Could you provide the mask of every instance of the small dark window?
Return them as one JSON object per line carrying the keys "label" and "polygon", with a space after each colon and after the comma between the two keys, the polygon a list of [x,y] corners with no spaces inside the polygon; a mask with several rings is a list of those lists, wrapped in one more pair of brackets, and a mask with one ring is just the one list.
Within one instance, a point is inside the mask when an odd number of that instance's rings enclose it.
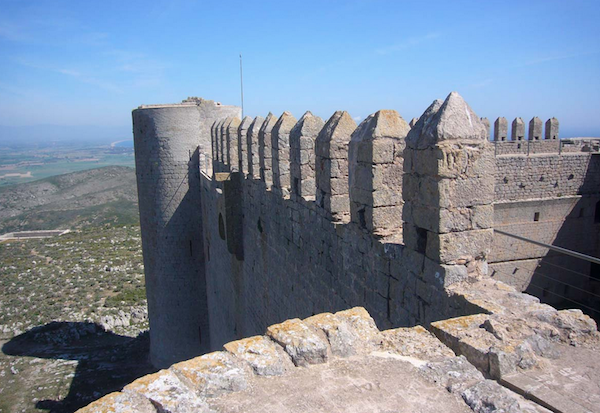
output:
{"label": "small dark window", "polygon": [[298,178],[294,178],[293,183],[293,193],[299,196],[300,195],[299,184],[299,180]]}
{"label": "small dark window", "polygon": [[520,142],[517,146],[517,149],[521,149],[521,145]]}
{"label": "small dark window", "polygon": [[600,201],[596,203],[594,218],[594,223],[600,223]]}
{"label": "small dark window", "polygon": [[426,250],[427,242],[427,230],[426,230],[422,228],[416,227],[417,238],[417,242],[416,249],[417,247],[417,252],[424,254],[425,254]]}
{"label": "small dark window", "polygon": [[540,213],[539,212],[535,212],[534,215],[534,220],[535,222],[539,221],[540,215]]}
{"label": "small dark window", "polygon": [[595,263],[591,263],[590,272],[590,278],[594,280],[600,281],[600,265]]}
{"label": "small dark window", "polygon": [[363,208],[358,210],[359,219],[360,225],[362,228],[366,228],[367,227],[365,213],[365,209]]}
{"label": "small dark window", "polygon": [[503,180],[504,184],[507,184],[509,181],[507,177],[504,177]]}
{"label": "small dark window", "polygon": [[571,173],[568,177],[568,180],[572,180],[574,177],[573,173],[572,175]]}
{"label": "small dark window", "polygon": [[225,232],[225,226],[222,214],[220,213],[219,212],[218,223],[219,231],[219,235],[222,240],[225,240],[226,235]]}
{"label": "small dark window", "polygon": [[263,233],[263,228],[261,219],[259,218],[257,222],[257,228],[260,233]]}

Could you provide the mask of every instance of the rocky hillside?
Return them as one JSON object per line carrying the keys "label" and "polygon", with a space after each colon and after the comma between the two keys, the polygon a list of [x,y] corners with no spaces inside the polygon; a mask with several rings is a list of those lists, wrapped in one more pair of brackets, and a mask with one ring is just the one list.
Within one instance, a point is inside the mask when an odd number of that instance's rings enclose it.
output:
{"label": "rocky hillside", "polygon": [[139,226],[114,226],[107,224],[102,226],[88,227],[54,238],[21,240],[0,243],[0,398],[0,413],[35,412],[46,409],[52,412],[72,412],[105,394],[118,389],[140,376],[153,370],[147,361],[148,347],[147,329],[148,324]]}
{"label": "rocky hillside", "polygon": [[29,183],[9,186],[0,188],[0,233],[25,230],[76,228],[107,223],[118,224],[132,224],[138,222],[137,192],[134,168],[110,166],[52,177]]}

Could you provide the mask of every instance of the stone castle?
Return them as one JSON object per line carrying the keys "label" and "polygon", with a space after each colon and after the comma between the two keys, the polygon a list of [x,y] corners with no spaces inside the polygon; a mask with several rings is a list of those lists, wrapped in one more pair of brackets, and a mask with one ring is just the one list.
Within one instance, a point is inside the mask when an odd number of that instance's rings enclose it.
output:
{"label": "stone castle", "polygon": [[[261,376],[260,356],[276,360],[278,374],[285,374],[287,362],[274,356],[287,353],[295,366],[324,363],[331,357],[385,350],[400,356],[432,361],[431,354],[421,357],[408,348],[441,346],[450,352],[447,363],[457,363],[455,355],[466,357],[470,367],[525,396],[518,372],[544,365],[546,344],[581,346],[599,351],[595,321],[578,310],[557,311],[539,300],[564,308],[579,305],[591,316],[598,316],[600,292],[600,266],[551,252],[543,243],[554,244],[594,256],[600,255],[600,162],[598,139],[558,139],[558,120],[548,119],[543,135],[541,119],[532,118],[526,140],[524,122],[519,117],[512,122],[512,140],[508,140],[507,119],[497,118],[491,143],[488,120],[479,118],[456,92],[431,104],[419,118],[408,123],[394,110],[380,110],[357,125],[347,112],[337,111],[326,122],[308,111],[298,120],[290,113],[242,119],[239,108],[193,97],[179,104],[142,106],[133,111],[136,164],[153,365],[172,368],[137,381],[102,404],[139,396],[178,400],[178,395],[150,397],[149,382],[201,389],[203,401],[212,378],[233,371],[243,359]],[[231,341],[265,333],[251,343]],[[225,346],[226,351],[193,358]],[[542,243],[533,244],[506,234],[532,239]],[[596,403],[582,396],[578,403]],[[203,377],[201,386],[190,374]],[[427,326],[434,336],[416,325]]]}

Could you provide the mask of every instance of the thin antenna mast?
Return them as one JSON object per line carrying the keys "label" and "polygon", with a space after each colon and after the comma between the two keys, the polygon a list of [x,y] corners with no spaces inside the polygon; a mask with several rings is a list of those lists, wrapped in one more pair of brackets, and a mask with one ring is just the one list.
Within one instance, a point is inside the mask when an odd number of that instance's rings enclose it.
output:
{"label": "thin antenna mast", "polygon": [[241,94],[241,100],[242,116],[242,120],[244,117],[244,103],[243,84],[243,75],[242,60],[242,56],[241,52],[239,56],[240,58],[240,74]]}

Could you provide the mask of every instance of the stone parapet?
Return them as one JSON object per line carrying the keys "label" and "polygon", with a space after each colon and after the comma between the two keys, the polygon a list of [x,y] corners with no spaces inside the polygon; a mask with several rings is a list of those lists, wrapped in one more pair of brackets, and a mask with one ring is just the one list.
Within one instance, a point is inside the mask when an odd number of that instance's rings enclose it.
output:
{"label": "stone parapet", "polygon": [[[326,386],[325,394],[343,393],[347,385],[336,380],[323,382],[315,377],[346,376],[346,380],[365,380],[374,397],[366,402],[370,409],[394,404],[398,395],[405,401],[400,411],[423,411],[433,413],[443,406],[453,412],[481,412],[482,404],[495,410],[545,412],[543,399],[537,404],[522,397],[514,374],[523,371],[544,368],[547,359],[552,356],[555,344],[562,341],[588,347],[599,341],[593,322],[576,312],[554,310],[499,284],[486,286],[487,290],[479,297],[467,292],[463,298],[479,302],[493,312],[433,323],[433,330],[440,340],[420,326],[379,331],[373,320],[363,308],[358,307],[334,313],[318,314],[303,320],[293,319],[268,327],[265,335],[238,340],[225,344],[224,349],[172,365],[167,369],[139,378],[119,391],[110,394],[77,411],[83,413],[112,411],[116,413],[133,412],[203,412],[256,411],[246,406],[255,405],[267,410],[296,412],[299,398],[304,401],[301,410],[320,411],[351,411],[363,405],[360,398],[345,397],[330,405],[312,396]],[[385,385],[377,380],[383,371],[393,372],[390,385],[403,383],[391,392],[382,391]],[[295,383],[295,390],[280,392],[290,381]],[[518,302],[519,313],[506,307]],[[535,328],[547,333],[532,337]],[[500,379],[508,388],[484,376]],[[357,375],[350,366],[356,366],[362,373]],[[278,393],[276,401],[269,395],[271,391]],[[524,325],[519,316],[530,316]],[[594,386],[581,378],[580,385]],[[290,405],[289,397],[293,394],[295,402]],[[508,298],[495,297],[500,293]]]}

